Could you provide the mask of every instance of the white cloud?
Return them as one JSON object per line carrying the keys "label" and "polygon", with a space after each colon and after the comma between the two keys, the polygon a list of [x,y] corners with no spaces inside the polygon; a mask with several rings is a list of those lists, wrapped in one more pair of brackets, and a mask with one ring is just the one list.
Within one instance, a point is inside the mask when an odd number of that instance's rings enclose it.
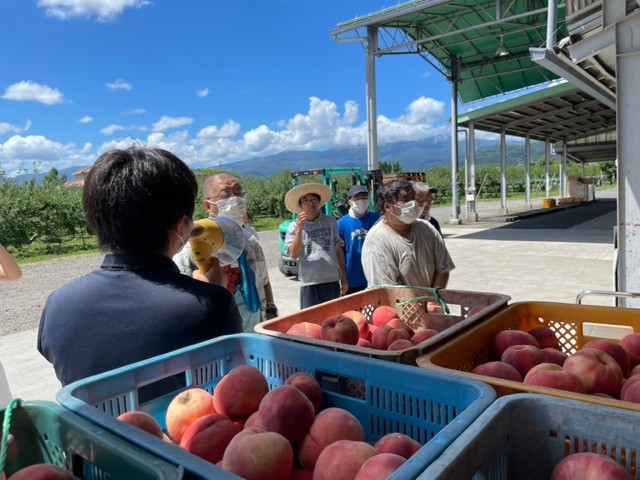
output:
{"label": "white cloud", "polygon": [[47,15],[62,20],[66,20],[77,17],[88,18],[95,17],[100,21],[108,21],[113,20],[120,16],[126,8],[140,8],[153,2],[146,0],[38,0],[37,5],[45,10]]}
{"label": "white cloud", "polygon": [[214,138],[224,138],[236,136],[240,131],[241,125],[235,121],[229,120],[222,127],[218,127],[214,125],[208,126],[200,130],[197,134],[197,138],[206,140]]}
{"label": "white cloud", "polygon": [[111,124],[101,129],[100,132],[101,133],[106,136],[110,136],[117,132],[118,131],[124,130],[126,128],[124,126],[115,124]]}
{"label": "white cloud", "polygon": [[14,135],[0,146],[0,163],[3,169],[8,173],[32,164],[36,166],[40,165],[43,171],[47,171],[53,166],[60,169],[75,165],[89,165],[93,160],[88,157],[89,149],[79,149],[72,143],[65,144],[53,141],[39,135],[24,136]]}
{"label": "white cloud", "polygon": [[124,114],[139,115],[146,113],[145,109],[143,108],[138,108],[136,109],[127,110]]}
{"label": "white cloud", "polygon": [[152,129],[155,132],[160,132],[169,129],[176,128],[184,126],[189,125],[193,123],[193,119],[188,117],[176,117],[162,116],[158,121],[153,124]]}
{"label": "white cloud", "polygon": [[8,133],[21,133],[30,129],[32,124],[31,120],[26,120],[24,127],[20,127],[9,123],[4,122],[0,122],[0,136]]}
{"label": "white cloud", "polygon": [[93,122],[93,118],[90,116],[84,116],[78,120],[79,123],[84,124],[92,123]]}
{"label": "white cloud", "polygon": [[114,82],[106,83],[106,87],[110,90],[114,91],[119,90],[124,90],[129,91],[133,89],[132,85],[122,79],[118,79]]}
{"label": "white cloud", "polygon": [[210,93],[210,92],[209,88],[202,88],[204,89],[197,90],[196,93],[197,96],[202,98],[203,97],[207,97]]}
{"label": "white cloud", "polygon": [[[41,137],[13,137],[4,144],[0,143],[0,160],[2,169],[11,175],[7,161],[19,166],[26,159],[15,146],[21,142],[32,146],[27,157],[42,162],[44,168],[72,165],[90,165],[102,152],[115,148],[123,148],[135,143],[165,148],[173,152],[188,163],[194,165],[215,165],[293,150],[318,150],[340,147],[364,146],[367,142],[367,118],[360,118],[358,103],[351,101],[346,101],[342,112],[334,102],[316,97],[310,97],[307,111],[269,125],[264,124],[244,131],[238,122],[230,119],[220,126],[212,124],[193,131],[189,128],[194,122],[194,118],[163,116],[151,125],[128,125],[112,124],[100,129],[101,133],[112,138],[94,148],[87,142],[80,149],[71,144],[63,144]],[[395,118],[379,115],[378,120],[379,143],[384,143],[438,137],[450,137],[450,127],[444,115],[444,105],[440,102],[424,97],[420,97],[407,106],[403,114]],[[38,138],[40,146],[50,141],[51,150],[34,148]],[[136,138],[123,133],[134,131],[143,132]]]}
{"label": "white cloud", "polygon": [[64,101],[64,97],[62,93],[56,89],[30,81],[22,81],[11,85],[6,88],[2,98],[7,100],[22,101],[34,101],[48,105],[52,105],[61,103]]}

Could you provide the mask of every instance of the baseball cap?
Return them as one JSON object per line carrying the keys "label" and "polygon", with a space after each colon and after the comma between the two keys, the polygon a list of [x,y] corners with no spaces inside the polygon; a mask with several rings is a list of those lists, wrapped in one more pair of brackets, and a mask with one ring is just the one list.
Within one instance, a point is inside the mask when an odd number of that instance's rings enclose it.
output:
{"label": "baseball cap", "polygon": [[368,191],[366,187],[362,185],[353,185],[348,192],[348,197],[350,198],[355,196],[361,193],[368,193]]}

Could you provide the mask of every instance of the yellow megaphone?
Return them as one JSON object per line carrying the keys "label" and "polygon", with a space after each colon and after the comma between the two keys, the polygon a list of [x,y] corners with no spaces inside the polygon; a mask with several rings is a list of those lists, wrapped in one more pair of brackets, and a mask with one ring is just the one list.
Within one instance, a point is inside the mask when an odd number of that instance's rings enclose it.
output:
{"label": "yellow megaphone", "polygon": [[230,264],[236,261],[241,255],[245,245],[245,237],[241,226],[232,219],[225,217],[219,217],[215,219],[201,219],[194,222],[194,226],[191,232],[189,242],[191,246],[194,259],[201,273],[205,273],[211,268],[212,262],[212,257],[217,257],[222,265]]}

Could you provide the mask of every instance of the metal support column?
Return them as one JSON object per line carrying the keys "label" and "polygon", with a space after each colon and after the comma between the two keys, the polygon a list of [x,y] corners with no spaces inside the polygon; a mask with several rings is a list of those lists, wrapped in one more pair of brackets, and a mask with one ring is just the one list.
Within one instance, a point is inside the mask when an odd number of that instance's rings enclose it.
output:
{"label": "metal support column", "polygon": [[[628,16],[616,24],[617,131],[618,175],[618,283],[618,290],[629,292],[640,292],[640,250],[638,242],[640,238],[640,197],[639,193],[640,177],[640,137],[636,129],[640,119],[640,97],[636,91],[640,82],[640,46],[637,41],[640,36],[640,15],[634,14]],[[640,299],[624,299],[620,299],[621,306],[639,308]]]}
{"label": "metal support column", "polygon": [[367,162],[369,170],[379,169],[378,152],[377,117],[376,70],[375,65],[378,40],[378,28],[370,25],[367,29],[366,58],[366,91],[368,132],[367,145]]}
{"label": "metal support column", "polygon": [[476,208],[476,193],[477,195],[476,184],[475,157],[475,127],[473,121],[469,123],[468,136],[468,153],[469,181],[468,188],[466,192],[466,196],[468,201],[468,205],[467,220],[478,221],[478,216]]}
{"label": "metal support column", "polygon": [[525,203],[530,209],[532,208],[531,197],[531,161],[530,163],[531,153],[530,135],[527,131],[525,138],[525,189]]}
{"label": "metal support column", "polygon": [[548,137],[545,140],[545,198],[550,198],[550,155],[551,157],[550,148],[550,141]]}
{"label": "metal support column", "polygon": [[459,216],[460,208],[458,186],[458,148],[457,133],[458,125],[457,121],[458,113],[457,105],[458,83],[459,69],[460,67],[458,58],[452,58],[451,85],[451,144],[452,148],[451,157],[451,180],[452,202],[452,211],[450,223],[457,224],[461,223]]}
{"label": "metal support column", "polygon": [[504,213],[508,213],[507,204],[507,171],[506,138],[506,131],[504,126],[501,131],[500,139],[500,143],[501,179],[501,206]]}

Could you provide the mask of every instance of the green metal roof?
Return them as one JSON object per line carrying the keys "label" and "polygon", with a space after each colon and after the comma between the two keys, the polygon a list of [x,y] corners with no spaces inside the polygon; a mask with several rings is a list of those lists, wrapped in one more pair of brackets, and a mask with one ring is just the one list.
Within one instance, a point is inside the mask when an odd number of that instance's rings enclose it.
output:
{"label": "green metal roof", "polygon": [[[557,79],[557,75],[531,61],[529,47],[545,47],[547,34],[547,0],[415,0],[339,24],[331,33],[337,41],[343,41],[367,38],[367,28],[378,27],[378,38],[377,55],[418,54],[451,81],[455,59],[459,59],[459,81],[458,92],[461,102],[466,103],[527,88]],[[560,39],[567,35],[565,1],[558,0],[556,38]],[[503,56],[496,54],[501,42],[509,53]]]}

